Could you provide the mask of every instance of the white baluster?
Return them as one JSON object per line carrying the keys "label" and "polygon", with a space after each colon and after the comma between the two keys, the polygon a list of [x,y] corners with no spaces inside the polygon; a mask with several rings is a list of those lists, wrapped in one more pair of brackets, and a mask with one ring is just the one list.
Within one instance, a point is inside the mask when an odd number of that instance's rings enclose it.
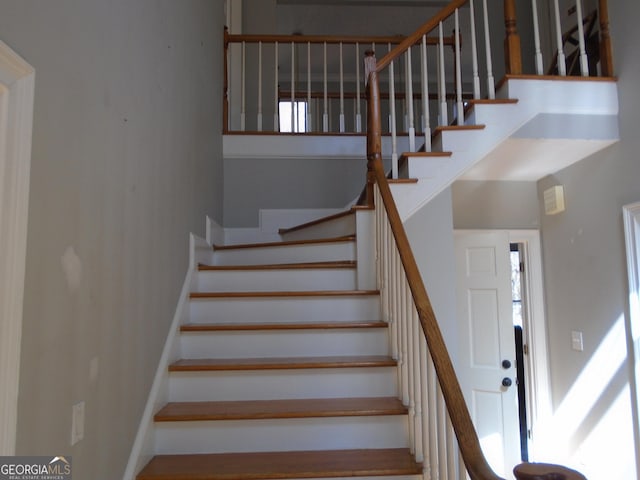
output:
{"label": "white baluster", "polygon": [[355,46],[356,50],[356,122],[356,132],[361,134],[362,130],[362,119],[361,110],[360,87],[360,63],[359,44],[357,41]]}
{"label": "white baluster", "polygon": [[258,46],[258,95],[257,118],[257,130],[262,132],[263,124],[263,108],[262,104],[263,100],[262,83],[262,43],[263,42],[259,41]]}
{"label": "white baluster", "polygon": [[470,16],[471,36],[472,58],[473,80],[473,93],[474,99],[479,99],[481,95],[480,90],[480,83],[478,63],[477,41],[476,36],[475,15],[474,0],[469,0],[470,10]]}
{"label": "white baluster", "polygon": [[[391,135],[392,147],[392,178],[397,179],[398,177],[398,163],[397,140],[396,113],[395,84],[395,79],[394,62],[392,61],[389,66],[389,105],[390,115],[389,126]],[[391,44],[389,43],[388,47],[391,52]]]}
{"label": "white baluster", "polygon": [[446,95],[446,83],[444,57],[444,44],[443,25],[441,21],[439,24],[439,88],[440,110],[440,125],[444,126],[448,125],[448,109]]}
{"label": "white baluster", "polygon": [[532,0],[532,10],[533,18],[534,34],[535,56],[536,73],[539,75],[543,75],[543,59],[540,42],[539,20],[538,13],[537,0]]}
{"label": "white baluster", "polygon": [[589,75],[588,59],[586,51],[584,34],[583,17],[583,9],[581,0],[576,0],[576,12],[578,24],[579,46],[579,55],[581,71],[581,75],[585,77]]}
{"label": "white baluster", "polygon": [[421,53],[422,79],[422,100],[423,122],[423,129],[425,145],[425,152],[431,152],[431,137],[430,118],[429,97],[428,76],[427,37],[423,34],[421,47],[422,49]]}
{"label": "white baluster", "polygon": [[422,378],[421,373],[424,357],[420,357],[420,329],[419,318],[414,303],[409,296],[410,320],[412,327],[412,332],[411,337],[412,341],[413,363],[414,367],[413,372],[414,383],[413,381],[414,415],[413,423],[415,432],[414,437],[416,462],[424,462],[424,456],[423,435],[422,428],[423,424],[422,399]]}
{"label": "white baluster", "polygon": [[295,44],[292,40],[291,45],[291,72],[290,76],[291,92],[290,91],[291,99],[291,132],[297,132],[297,126],[296,121],[297,111],[295,99]]}
{"label": "white baluster", "polygon": [[414,370],[415,369],[412,335],[413,331],[412,318],[410,307],[410,299],[408,290],[408,284],[404,270],[404,268],[401,268],[402,290],[402,296],[403,316],[405,320],[406,327],[405,331],[406,341],[407,363],[407,387],[408,405],[409,409],[408,414],[409,438],[410,450],[412,454],[415,454],[415,442],[416,436],[415,425],[415,421]]}
{"label": "white baluster", "polygon": [[240,128],[241,131],[245,131],[246,123],[246,43],[243,41],[241,45],[241,105]]}
{"label": "white baluster", "polygon": [[431,361],[429,355],[426,342],[426,338],[420,325],[418,326],[419,332],[418,338],[419,350],[419,355],[421,360],[420,377],[420,392],[422,408],[422,428],[423,472],[423,478],[431,478],[431,438],[430,425],[432,414],[431,410],[432,408],[429,399],[429,376],[428,372]]}
{"label": "white baluster", "polygon": [[457,122],[459,126],[464,125],[464,107],[462,99],[461,63],[460,39],[459,10],[456,8],[454,17],[455,23],[455,64],[456,80]]}
{"label": "white baluster", "polygon": [[487,67],[487,83],[488,99],[495,99],[495,82],[493,74],[492,65],[492,58],[490,37],[487,4],[487,0],[483,0],[483,17],[485,40],[486,61]]}
{"label": "white baluster", "polygon": [[324,68],[324,99],[323,122],[323,132],[328,132],[329,128],[328,105],[328,89],[327,82],[328,84],[327,73],[327,44],[328,43],[324,42],[323,58]]}
{"label": "white baluster", "polygon": [[274,53],[275,61],[274,66],[275,73],[274,92],[274,131],[277,132],[279,131],[279,99],[278,76],[279,75],[278,68],[278,42],[276,41],[274,45],[275,49]]}
{"label": "white baluster", "polygon": [[564,52],[563,39],[558,0],[554,0],[555,25],[556,29],[557,55],[557,62],[558,74],[561,76],[566,76],[566,58]]}
{"label": "white baluster", "polygon": [[312,102],[311,79],[311,43],[307,41],[307,119],[306,132],[313,132],[312,121],[312,107],[311,109]]}
{"label": "white baluster", "polygon": [[455,439],[456,439],[452,424],[448,413],[445,413],[446,419],[446,424],[447,464],[448,478],[456,478],[458,453]]}
{"label": "white baluster", "polygon": [[345,126],[344,103],[344,85],[343,62],[343,44],[341,41],[339,44],[339,72],[340,94],[340,106],[339,125],[339,129],[340,133],[345,133]]}
{"label": "white baluster", "polygon": [[436,400],[437,404],[437,414],[438,436],[438,459],[439,475],[441,479],[449,479],[448,473],[447,444],[447,427],[446,408],[439,382],[437,388]]}
{"label": "white baluster", "polygon": [[415,132],[414,119],[413,90],[412,60],[411,55],[411,47],[407,49],[406,56],[407,67],[406,70],[407,74],[406,77],[406,102],[408,110],[408,122],[409,144],[409,148],[411,152],[415,152],[416,150]]}
{"label": "white baluster", "polygon": [[429,456],[431,464],[431,477],[437,479],[439,475],[439,458],[438,453],[439,449],[438,422],[438,414],[439,416],[437,397],[437,379],[433,362],[429,354],[429,359],[427,363],[428,371],[428,386],[429,410],[427,415],[429,422]]}

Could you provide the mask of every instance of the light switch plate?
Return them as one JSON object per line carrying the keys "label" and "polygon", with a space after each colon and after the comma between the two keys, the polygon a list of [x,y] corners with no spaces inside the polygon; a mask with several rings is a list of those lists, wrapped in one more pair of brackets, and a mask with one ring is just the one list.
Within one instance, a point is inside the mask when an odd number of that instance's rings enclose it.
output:
{"label": "light switch plate", "polygon": [[572,331],[571,333],[571,337],[572,349],[576,351],[583,351],[583,333],[579,331]]}

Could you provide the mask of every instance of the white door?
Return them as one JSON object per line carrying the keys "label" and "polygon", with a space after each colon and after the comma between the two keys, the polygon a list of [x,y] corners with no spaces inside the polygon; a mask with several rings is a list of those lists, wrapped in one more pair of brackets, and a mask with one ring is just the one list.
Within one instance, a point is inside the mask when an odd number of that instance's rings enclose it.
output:
{"label": "white door", "polygon": [[511,271],[509,252],[509,233],[505,231],[456,231],[455,235],[459,344],[460,360],[457,364],[463,391],[485,455],[496,473],[506,478],[512,478],[512,468],[520,462],[519,424],[517,398],[514,334],[512,314]]}

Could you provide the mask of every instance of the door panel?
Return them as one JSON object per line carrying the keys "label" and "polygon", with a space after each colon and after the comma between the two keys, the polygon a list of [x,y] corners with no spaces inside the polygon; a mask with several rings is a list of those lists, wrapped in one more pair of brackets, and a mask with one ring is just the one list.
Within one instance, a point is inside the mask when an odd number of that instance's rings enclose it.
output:
{"label": "door panel", "polygon": [[[455,235],[460,360],[458,365],[463,390],[486,457],[497,474],[511,478],[511,470],[519,461],[519,423],[518,419],[514,337],[513,331],[509,242],[509,232],[457,231]],[[511,386],[503,386],[503,379],[511,380]],[[503,368],[503,359],[510,362],[509,368]]]}

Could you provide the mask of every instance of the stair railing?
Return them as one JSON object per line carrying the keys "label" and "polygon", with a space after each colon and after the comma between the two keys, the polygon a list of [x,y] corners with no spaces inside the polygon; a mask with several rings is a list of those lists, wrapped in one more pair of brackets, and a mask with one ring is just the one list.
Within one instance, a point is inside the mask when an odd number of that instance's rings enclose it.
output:
{"label": "stair railing", "polygon": [[[379,79],[383,71],[417,42],[438,28],[441,36],[443,22],[452,17],[455,21],[454,38],[459,36],[459,9],[468,3],[473,16],[473,0],[454,0],[378,62],[373,51],[365,52],[365,66],[366,90],[368,103],[367,126],[367,169],[366,204],[375,209],[376,221],[377,276],[381,295],[383,316],[390,324],[392,354],[398,361],[401,398],[409,408],[411,447],[418,461],[424,462],[424,478],[464,478],[464,467],[471,480],[501,480],[486,460],[430,301],[415,260],[383,167],[381,149],[382,122]],[[582,474],[562,466],[543,464],[525,463],[515,467],[514,474],[520,480],[586,480]],[[507,38],[505,42],[507,72],[520,73],[521,60],[512,0],[505,0],[505,13]],[[456,93],[460,94],[460,66],[456,65]],[[464,110],[458,106],[460,122]],[[418,334],[421,327],[423,335]]]}
{"label": "stair railing", "polygon": [[[380,46],[390,50],[404,40],[404,36],[330,36],[308,35],[252,35],[230,34],[225,29],[224,54],[225,71],[223,128],[225,133],[238,132],[260,133],[269,131],[279,133],[362,133],[362,110],[365,102],[364,87],[364,78],[360,70],[362,51]],[[394,81],[405,84],[405,89],[396,93],[392,100],[407,107],[407,98],[416,103],[422,100],[420,95],[409,94],[405,75],[398,72]],[[295,107],[290,108],[285,117],[281,117],[280,101]],[[455,46],[453,36],[443,37],[443,45],[450,47]],[[438,46],[439,39],[429,37],[426,41],[428,46]],[[264,111],[270,112],[272,119],[265,118]],[[236,61],[229,62],[233,55]],[[388,93],[385,100],[390,101]]]}

